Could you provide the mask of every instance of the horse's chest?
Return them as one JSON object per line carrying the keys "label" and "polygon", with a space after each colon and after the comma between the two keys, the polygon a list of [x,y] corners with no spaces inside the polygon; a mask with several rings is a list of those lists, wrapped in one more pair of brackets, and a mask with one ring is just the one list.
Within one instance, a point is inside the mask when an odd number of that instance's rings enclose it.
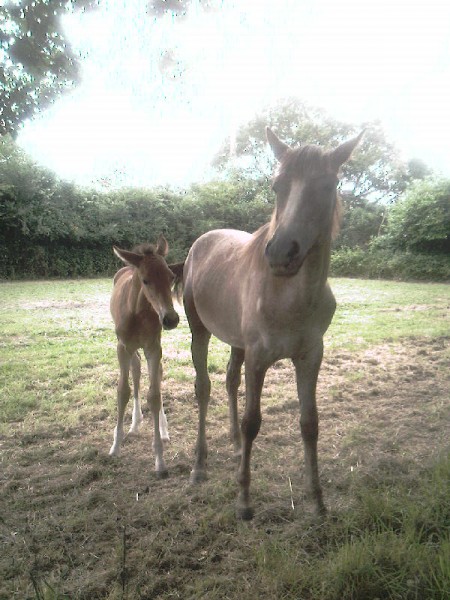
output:
{"label": "horse's chest", "polygon": [[325,301],[315,302],[309,299],[283,297],[281,294],[278,299],[274,298],[267,302],[262,298],[256,301],[254,324],[250,334],[255,342],[263,347],[265,351],[273,355],[273,359],[297,356],[312,346],[321,338],[333,316],[334,308],[333,303]]}

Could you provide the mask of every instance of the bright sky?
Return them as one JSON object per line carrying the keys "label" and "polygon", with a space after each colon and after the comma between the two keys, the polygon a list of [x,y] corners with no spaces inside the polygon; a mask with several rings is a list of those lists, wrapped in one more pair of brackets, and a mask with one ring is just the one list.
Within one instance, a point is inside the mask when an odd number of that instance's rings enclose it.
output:
{"label": "bright sky", "polygon": [[65,30],[74,48],[82,54],[82,81],[75,91],[56,102],[52,108],[25,126],[18,141],[37,161],[55,170],[61,176],[85,185],[109,177],[117,184],[152,186],[162,184],[185,185],[209,175],[209,164],[225,138],[240,124],[247,122],[262,108],[284,97],[298,96],[303,102],[326,109],[330,116],[356,124],[379,118],[390,140],[402,150],[404,158],[416,157],[450,177],[450,4],[444,0],[224,0],[220,12],[204,12],[194,2],[187,19],[165,18],[154,20],[145,14],[147,0],[104,0],[99,11],[66,17]]}

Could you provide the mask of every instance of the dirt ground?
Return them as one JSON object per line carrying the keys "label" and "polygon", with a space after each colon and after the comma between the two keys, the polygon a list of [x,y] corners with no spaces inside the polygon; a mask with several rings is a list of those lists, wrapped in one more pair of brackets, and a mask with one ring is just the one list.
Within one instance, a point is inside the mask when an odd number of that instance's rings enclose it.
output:
{"label": "dirt ground", "polygon": [[[268,372],[263,397],[263,424],[254,448],[252,464],[252,486],[255,517],[251,523],[237,523],[233,512],[236,489],[234,474],[236,467],[228,437],[228,420],[223,373],[213,375],[213,394],[208,421],[209,455],[209,481],[198,487],[190,487],[188,483],[196,432],[196,410],[191,382],[166,381],[163,388],[171,438],[165,454],[170,473],[165,481],[155,478],[148,419],[139,437],[127,438],[120,460],[108,458],[115,416],[99,406],[97,420],[68,429],[57,425],[51,430],[23,431],[21,424],[14,424],[2,444],[0,535],[0,598],[75,598],[90,600],[98,598],[231,598],[232,580],[240,581],[242,598],[251,597],[258,584],[248,567],[258,558],[258,545],[268,538],[297,535],[302,548],[301,532],[309,525],[308,507],[302,495],[303,454],[298,424],[298,412],[293,369],[283,360]],[[327,506],[334,515],[352,503],[352,481],[355,476],[384,482],[417,472],[449,447],[449,389],[448,338],[430,340],[417,339],[398,344],[386,344],[356,353],[326,353],[319,382],[320,441],[319,450],[321,477]]]}

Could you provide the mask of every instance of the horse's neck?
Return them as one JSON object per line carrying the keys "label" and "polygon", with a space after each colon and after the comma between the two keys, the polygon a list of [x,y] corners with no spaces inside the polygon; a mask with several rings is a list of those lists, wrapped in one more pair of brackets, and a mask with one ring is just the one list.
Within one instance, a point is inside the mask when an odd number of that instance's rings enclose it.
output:
{"label": "horse's neck", "polygon": [[299,272],[299,275],[305,287],[321,291],[326,284],[328,276],[331,250],[331,241],[327,240],[327,241],[316,244],[306,258]]}
{"label": "horse's neck", "polygon": [[136,313],[138,310],[138,302],[139,296],[141,289],[141,283],[138,274],[136,270],[134,270],[131,278],[129,282],[129,286],[128,305],[129,309],[132,313]]}

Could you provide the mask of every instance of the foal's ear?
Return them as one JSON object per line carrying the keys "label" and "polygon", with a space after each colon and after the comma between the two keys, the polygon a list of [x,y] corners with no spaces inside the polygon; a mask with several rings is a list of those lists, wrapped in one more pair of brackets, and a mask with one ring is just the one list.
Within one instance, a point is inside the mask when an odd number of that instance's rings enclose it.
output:
{"label": "foal's ear", "polygon": [[130,251],[120,249],[114,245],[113,250],[115,255],[126,264],[130,264],[138,268],[142,260],[143,255],[134,253]]}
{"label": "foal's ear", "polygon": [[170,264],[168,265],[170,270],[171,270],[177,279],[182,280],[183,276],[184,266],[184,261],[182,262]]}
{"label": "foal's ear", "polygon": [[353,151],[359,143],[365,131],[363,129],[359,135],[345,142],[333,151],[330,152],[331,161],[334,168],[337,170],[349,159]]}
{"label": "foal's ear", "polygon": [[282,142],[270,128],[266,125],[266,137],[269,144],[277,160],[280,161],[289,147],[286,143]]}
{"label": "foal's ear", "polygon": [[169,248],[169,247],[168,243],[163,234],[160,234],[158,238],[156,246],[156,250],[158,254],[164,257],[168,254]]}

